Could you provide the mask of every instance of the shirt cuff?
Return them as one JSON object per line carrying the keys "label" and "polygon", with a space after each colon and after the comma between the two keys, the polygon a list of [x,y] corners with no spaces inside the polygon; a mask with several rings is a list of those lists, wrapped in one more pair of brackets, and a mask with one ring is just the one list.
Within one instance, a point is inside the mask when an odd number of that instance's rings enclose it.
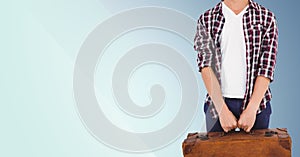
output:
{"label": "shirt cuff", "polygon": [[264,68],[259,68],[258,71],[258,76],[262,76],[267,78],[271,80],[270,81],[271,83],[274,79],[274,74],[273,70],[268,69]]}
{"label": "shirt cuff", "polygon": [[197,62],[198,62],[199,72],[201,72],[204,67],[211,67],[211,54],[209,54],[201,55],[199,51]]}

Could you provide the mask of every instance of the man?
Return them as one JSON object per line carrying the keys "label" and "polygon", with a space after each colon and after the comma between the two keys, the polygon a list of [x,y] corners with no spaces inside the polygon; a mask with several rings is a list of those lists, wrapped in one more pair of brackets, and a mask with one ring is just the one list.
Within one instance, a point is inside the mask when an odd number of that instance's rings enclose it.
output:
{"label": "man", "polygon": [[271,112],[270,99],[271,101],[271,93],[269,87],[269,83],[273,81],[277,50],[278,40],[278,31],[275,17],[273,13],[262,6],[251,0],[223,0],[214,7],[201,15],[198,21],[197,32],[195,38],[195,49],[198,53],[198,57],[197,62],[205,85],[208,92],[205,103],[204,108],[206,115],[206,123],[207,131],[211,132],[216,131],[223,131],[227,132],[234,129],[239,128],[248,132],[252,129],[263,129],[269,127],[269,120]]}

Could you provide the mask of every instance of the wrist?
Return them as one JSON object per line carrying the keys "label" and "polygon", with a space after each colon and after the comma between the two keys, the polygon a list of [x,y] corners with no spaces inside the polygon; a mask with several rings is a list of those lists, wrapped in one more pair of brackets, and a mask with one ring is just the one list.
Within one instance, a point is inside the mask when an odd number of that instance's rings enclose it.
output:
{"label": "wrist", "polygon": [[220,108],[216,111],[220,114],[223,113],[227,113],[229,110],[229,108],[228,108],[226,103],[224,102],[218,107]]}
{"label": "wrist", "polygon": [[251,112],[255,112],[256,113],[259,107],[259,105],[251,103],[250,101],[249,104],[247,106],[246,110],[247,110]]}

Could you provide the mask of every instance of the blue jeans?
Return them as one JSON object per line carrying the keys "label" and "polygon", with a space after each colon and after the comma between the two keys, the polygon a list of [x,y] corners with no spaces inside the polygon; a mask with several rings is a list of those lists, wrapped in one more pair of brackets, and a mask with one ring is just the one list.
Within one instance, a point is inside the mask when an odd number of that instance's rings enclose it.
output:
{"label": "blue jeans", "polygon": [[[262,110],[262,112],[256,115],[256,120],[252,129],[267,129],[269,126],[269,121],[272,111],[271,107],[270,102],[267,102],[266,107],[266,109]],[[220,124],[220,123],[219,119],[213,119],[211,113],[209,112],[211,106],[208,106],[205,102],[204,106],[204,110],[206,117],[206,124],[207,132],[222,132],[223,130]],[[227,98],[225,98],[225,102],[227,105],[229,109],[234,115],[237,119],[239,119],[242,112],[241,105],[242,107],[243,99]]]}

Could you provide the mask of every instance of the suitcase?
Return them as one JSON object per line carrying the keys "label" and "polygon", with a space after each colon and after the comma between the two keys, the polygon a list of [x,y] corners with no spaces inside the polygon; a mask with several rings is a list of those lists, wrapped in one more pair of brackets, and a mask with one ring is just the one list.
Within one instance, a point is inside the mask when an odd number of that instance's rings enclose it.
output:
{"label": "suitcase", "polygon": [[278,128],[276,129],[268,129],[254,130],[249,133],[243,131],[237,132],[231,132],[227,133],[221,132],[197,133],[189,133],[187,137],[182,144],[182,149],[184,157],[248,157],[291,157],[291,139],[286,128]]}

